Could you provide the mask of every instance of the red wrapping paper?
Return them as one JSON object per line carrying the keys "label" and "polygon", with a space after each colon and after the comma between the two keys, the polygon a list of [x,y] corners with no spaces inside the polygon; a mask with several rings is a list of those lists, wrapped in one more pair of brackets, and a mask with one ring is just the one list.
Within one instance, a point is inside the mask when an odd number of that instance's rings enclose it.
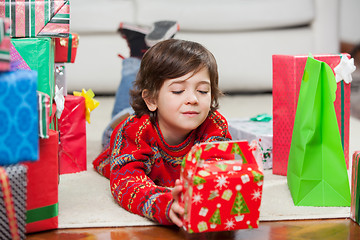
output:
{"label": "red wrapping paper", "polygon": [[80,96],[67,95],[65,98],[65,106],[61,116],[58,122],[58,126],[60,134],[59,164],[60,166],[60,174],[73,173],[87,170],[86,161],[86,137],[85,102],[85,98]]}
{"label": "red wrapping paper", "polygon": [[70,63],[74,63],[75,61],[77,50],[79,43],[79,38],[78,34],[72,33],[68,35],[70,36],[69,37],[63,38],[55,38],[55,63],[64,63],[66,62]]}
{"label": "red wrapping paper", "polygon": [[27,217],[26,232],[28,233],[54,229],[58,228],[58,132],[49,129],[49,139],[39,139],[40,154],[39,161],[31,163],[24,163],[28,168],[27,205]]}
{"label": "red wrapping paper", "polygon": [[194,146],[184,159],[182,166],[180,177],[184,186],[180,201],[185,210],[183,221],[183,225],[185,230],[190,233],[235,230],[239,229],[258,228],[263,181],[263,174],[259,169],[247,141],[229,142],[206,143]]}
{"label": "red wrapping paper", "polygon": [[[283,175],[287,175],[287,166],[296,111],[301,82],[306,62],[308,56],[277,55],[273,55],[273,174]],[[350,85],[342,81],[337,84],[336,99],[334,103],[340,133],[343,144],[344,153],[347,166],[349,162],[349,130],[350,108]],[[314,55],[313,57],[318,60],[327,63],[333,71],[335,67],[340,63],[341,55]],[[345,55],[350,58],[349,54]]]}

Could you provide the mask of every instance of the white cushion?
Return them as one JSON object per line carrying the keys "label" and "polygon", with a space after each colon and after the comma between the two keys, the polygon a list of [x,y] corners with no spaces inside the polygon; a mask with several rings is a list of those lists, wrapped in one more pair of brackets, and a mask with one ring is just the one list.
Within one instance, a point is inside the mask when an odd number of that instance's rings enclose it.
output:
{"label": "white cushion", "polygon": [[134,21],[134,17],[133,0],[89,0],[83,1],[79,0],[75,0],[70,3],[71,18],[70,23],[71,32],[80,33],[103,33],[116,32],[120,22],[122,21],[126,21],[130,22]]}
{"label": "white cushion", "polygon": [[140,24],[150,24],[155,21],[160,20],[176,20],[179,22],[181,31],[219,31],[250,30],[285,27],[290,27],[310,24],[314,17],[315,12],[313,0],[221,0],[150,0],[135,0],[136,22]]}

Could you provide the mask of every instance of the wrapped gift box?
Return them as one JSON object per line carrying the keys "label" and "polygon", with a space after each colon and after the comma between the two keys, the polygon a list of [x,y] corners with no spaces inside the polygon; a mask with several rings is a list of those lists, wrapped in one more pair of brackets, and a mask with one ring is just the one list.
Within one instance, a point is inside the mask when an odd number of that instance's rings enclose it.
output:
{"label": "wrapped gift box", "polygon": [[227,142],[219,142],[196,144],[183,160],[180,177],[184,185],[183,191],[181,195],[180,204],[184,207],[185,211],[183,222],[184,229],[188,232],[192,233],[201,232],[222,231],[253,228],[257,228],[259,220],[259,210],[261,201],[263,180],[263,174],[259,169],[247,141],[231,141]]}
{"label": "wrapped gift box", "polygon": [[360,155],[360,151],[356,151],[353,155],[352,164],[352,169],[351,190],[351,203],[350,218],[354,221],[360,224],[360,209],[360,189],[359,170],[360,170],[359,165]]}
{"label": "wrapped gift box", "polygon": [[26,210],[27,178],[27,169],[24,165],[20,164],[16,164],[5,167],[0,167],[0,229],[1,239],[25,239],[25,230]]}
{"label": "wrapped gift box", "polygon": [[58,126],[60,134],[59,162],[60,168],[60,174],[73,173],[87,170],[86,169],[86,137],[85,102],[85,98],[80,96],[67,95],[65,98],[65,106],[60,118],[58,121]]}
{"label": "wrapped gift box", "polygon": [[27,184],[28,188],[27,195],[26,232],[28,233],[42,231],[52,229],[56,229],[58,226],[58,169],[58,147],[59,133],[50,129],[48,139],[40,139],[40,154],[39,161],[32,163],[24,163],[28,168],[28,180]]}
{"label": "wrapped gift box", "polygon": [[53,100],[54,90],[54,41],[50,38],[21,38],[17,39],[11,39],[11,42],[21,59],[14,59],[14,61],[21,62],[22,60],[26,63],[19,64],[19,69],[23,69],[21,67],[27,65],[29,69],[38,71],[38,90],[49,95]]}
{"label": "wrapped gift box", "polygon": [[[297,104],[300,88],[302,78],[306,62],[308,56],[304,55],[299,56],[285,55],[273,55],[273,174],[287,175],[287,165],[291,142]],[[350,85],[342,81],[337,84],[336,99],[334,103],[338,123],[342,141],[346,164],[348,167],[349,155],[349,129],[350,107]],[[332,70],[340,63],[341,55],[314,55],[313,57],[318,60],[326,63],[330,66]],[[346,57],[351,58],[347,53]]]}
{"label": "wrapped gift box", "polygon": [[37,73],[34,71],[26,71],[20,70],[13,72],[8,72],[0,73],[0,165],[5,165],[17,163],[23,161],[36,161],[39,155],[38,144],[38,121],[37,94],[36,90],[37,86]]}
{"label": "wrapped gift box", "polygon": [[9,71],[10,69],[10,52],[9,54],[10,48],[10,20],[6,18],[0,18],[0,71]]}
{"label": "wrapped gift box", "polygon": [[254,121],[250,119],[228,119],[228,128],[233,140],[246,140],[251,143],[253,140],[257,141],[262,157],[263,169],[272,169],[272,143],[273,139],[272,128],[273,124],[272,120],[268,121]]}
{"label": "wrapped gift box", "polygon": [[55,38],[55,62],[58,63],[66,63],[64,62],[70,63],[74,63],[75,61],[77,50],[79,43],[79,38],[78,34],[72,33],[66,38]]}
{"label": "wrapped gift box", "polygon": [[[50,100],[52,103],[54,96],[55,87],[54,70],[54,41],[50,38],[21,38],[17,39],[10,39],[13,46],[10,50],[11,60],[13,68],[18,69],[30,69],[38,72],[38,91],[42,92],[50,96]],[[50,107],[50,113],[52,108]]]}
{"label": "wrapped gift box", "polygon": [[10,1],[0,0],[0,17],[11,18],[11,37],[65,37],[69,35],[70,4],[68,0],[48,0],[26,1],[18,0]]}

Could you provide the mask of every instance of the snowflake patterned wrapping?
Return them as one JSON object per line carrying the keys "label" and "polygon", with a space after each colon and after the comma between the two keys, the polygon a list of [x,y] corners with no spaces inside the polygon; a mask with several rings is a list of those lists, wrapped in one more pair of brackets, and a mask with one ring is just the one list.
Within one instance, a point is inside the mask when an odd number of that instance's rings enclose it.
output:
{"label": "snowflake patterned wrapping", "polygon": [[185,209],[185,212],[183,220],[184,228],[188,233],[204,232],[236,230],[237,229],[258,228],[263,181],[263,174],[259,169],[247,141],[227,141],[225,142],[216,142],[199,144],[195,145],[184,159],[182,166],[180,177],[184,185],[183,191],[180,200]]}

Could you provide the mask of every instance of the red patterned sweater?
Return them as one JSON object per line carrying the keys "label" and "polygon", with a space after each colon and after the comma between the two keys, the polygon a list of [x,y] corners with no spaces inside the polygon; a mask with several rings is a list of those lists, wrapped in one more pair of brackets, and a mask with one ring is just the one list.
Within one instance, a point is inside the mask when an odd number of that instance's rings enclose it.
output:
{"label": "red patterned sweater", "polygon": [[163,224],[173,224],[168,216],[171,205],[173,201],[171,191],[168,187],[174,187],[175,180],[179,178],[182,159],[190,150],[194,144],[203,142],[231,140],[231,136],[228,130],[228,126],[224,117],[216,111],[208,116],[204,123],[191,133],[183,143],[173,146],[168,145],[164,140],[158,124],[152,124],[148,115],[144,115],[140,119],[133,115],[120,124],[114,129],[110,142],[110,146],[103,151],[93,162],[94,168],[101,174],[110,179],[110,185],[112,194],[114,198],[122,207],[131,212],[148,218]]}

